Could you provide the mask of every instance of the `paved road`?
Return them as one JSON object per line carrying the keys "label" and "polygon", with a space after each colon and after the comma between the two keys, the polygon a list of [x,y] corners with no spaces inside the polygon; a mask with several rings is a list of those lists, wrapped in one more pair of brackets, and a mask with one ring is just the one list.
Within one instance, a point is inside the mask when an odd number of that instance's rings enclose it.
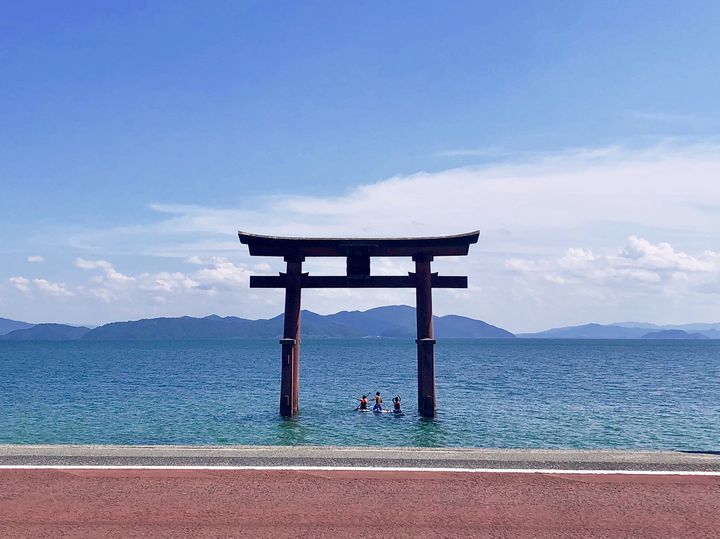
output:
{"label": "paved road", "polygon": [[603,475],[536,473],[497,473],[345,471],[172,470],[86,469],[0,469],[0,537],[369,537],[649,537],[720,537],[720,476]]}
{"label": "paved road", "polygon": [[0,445],[0,466],[15,465],[184,466],[309,466],[404,467],[522,469],[607,470],[720,471],[720,452],[696,453],[660,451],[599,451],[553,450],[444,449],[281,446],[58,446]]}

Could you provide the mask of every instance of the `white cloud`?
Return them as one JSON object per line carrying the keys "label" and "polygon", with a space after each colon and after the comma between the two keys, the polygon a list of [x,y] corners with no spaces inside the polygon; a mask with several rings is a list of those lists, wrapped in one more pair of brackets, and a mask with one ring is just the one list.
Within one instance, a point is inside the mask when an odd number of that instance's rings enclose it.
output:
{"label": "white cloud", "polygon": [[27,257],[27,262],[30,263],[41,263],[45,262],[45,258],[43,256],[39,255],[32,255]]}
{"label": "white cloud", "polygon": [[139,287],[142,290],[152,291],[158,293],[165,293],[169,294],[198,288],[201,284],[181,272],[159,272],[154,274],[144,273],[138,277]]}
{"label": "white cloud", "polygon": [[30,293],[30,280],[24,277],[18,276],[9,278],[9,282],[18,290],[25,293]]}
{"label": "white cloud", "polygon": [[566,251],[565,256],[558,261],[562,267],[570,269],[581,269],[586,267],[596,259],[591,250],[579,248],[571,248]]}
{"label": "white cloud", "polygon": [[222,288],[236,288],[241,287],[246,289],[249,285],[249,276],[254,273],[250,270],[236,265],[232,262],[222,257],[216,257],[211,260],[211,265],[194,273],[193,277],[199,282],[209,287]]}
{"label": "white cloud", "polygon": [[628,244],[622,251],[620,256],[634,264],[657,270],[667,270],[709,273],[714,274],[720,272],[720,253],[707,250],[696,257],[677,251],[668,243],[664,242],[654,245],[645,239],[634,236],[630,236]]}
{"label": "white cloud", "polygon": [[140,294],[152,291],[156,303],[167,303],[168,296],[176,296],[186,294],[196,294],[213,295],[222,290],[236,291],[243,288],[248,288],[249,276],[253,272],[222,257],[212,257],[206,261],[194,256],[189,263],[206,266],[191,273],[176,271],[144,272],[133,276],[124,274],[116,270],[113,264],[105,260],[90,260],[79,258],[75,261],[75,266],[86,270],[101,269],[102,273],[94,276],[78,287],[84,294],[93,296],[107,302],[120,300],[135,301]]}
{"label": "white cloud", "polygon": [[123,274],[117,271],[112,264],[104,260],[88,260],[81,258],[77,258],[75,262],[76,267],[89,270],[94,269],[102,269],[106,280],[123,283],[136,280],[134,278]]}
{"label": "white cloud", "polygon": [[552,250],[582,240],[591,240],[591,247],[606,245],[609,239],[622,238],[635,231],[658,233],[668,242],[694,237],[699,244],[709,236],[707,231],[720,228],[720,146],[708,144],[682,147],[668,144],[637,151],[616,146],[562,152],[524,160],[400,176],[355,188],[342,196],[317,196],[287,195],[252,199],[244,207],[220,209],[189,205],[155,204],[150,207],[162,218],[155,224],[91,231],[72,237],[72,246],[98,251],[179,257],[195,264],[214,256],[246,256],[235,235],[237,228],[258,233],[294,236],[354,236],[433,235],[481,229],[480,248],[522,253]]}
{"label": "white cloud", "polygon": [[30,279],[20,276],[8,278],[9,283],[16,289],[26,294],[31,294],[34,290],[42,294],[57,297],[70,297],[74,295],[64,283],[55,283],[43,278]]}
{"label": "white cloud", "polygon": [[507,230],[513,235],[546,244],[543,232],[562,232],[574,227],[596,226],[600,223],[633,223],[639,226],[661,228],[691,228],[720,223],[719,214],[705,210],[709,206],[720,208],[720,190],[716,187],[720,173],[720,153],[717,148],[694,148],[681,151],[670,148],[633,152],[615,148],[561,154],[521,164],[503,164],[478,168],[463,168],[434,173],[418,173],[358,187],[345,196],[333,197],[284,196],[267,201],[258,212],[249,213],[242,210],[217,210],[198,207],[158,205],[154,208],[174,216],[162,223],[165,228],[232,235],[231,225],[272,234],[295,235],[412,235],[451,233],[479,228],[484,231]]}
{"label": "white cloud", "polygon": [[88,260],[81,258],[77,258],[75,261],[75,266],[82,269],[93,269],[100,268],[105,269],[113,266],[109,262],[102,260]]}
{"label": "white cloud", "polygon": [[[673,292],[678,286],[683,288],[694,287],[707,291],[709,285],[720,284],[720,253],[707,250],[695,256],[676,250],[669,243],[663,242],[654,244],[645,239],[633,235],[628,238],[626,245],[614,253],[603,255],[594,254],[590,249],[570,248],[560,259],[528,259],[512,258],[506,261],[506,268],[516,272],[537,274],[542,278],[550,277],[551,282],[562,284],[576,284],[580,283],[602,285],[612,292],[612,285],[630,285],[634,287],[649,286],[655,287],[659,285],[664,292]],[[720,294],[720,286],[716,290]]]}
{"label": "white cloud", "polygon": [[59,297],[69,297],[74,295],[71,291],[70,292],[64,283],[54,283],[42,278],[33,279],[32,282],[38,290],[49,295]]}
{"label": "white cloud", "polygon": [[[437,259],[433,269],[444,274],[468,274],[471,291],[436,291],[436,312],[472,315],[512,329],[534,329],[586,320],[639,319],[676,322],[714,317],[717,285],[714,271],[720,246],[716,232],[720,227],[720,145],[712,143],[689,145],[666,143],[651,148],[632,149],[616,146],[575,150],[478,166],[397,176],[332,196],[279,195],[244,200],[242,207],[218,209],[192,205],[153,204],[158,219],[156,223],[82,232],[71,237],[69,245],[92,255],[77,259],[75,265],[93,275],[70,288],[78,298],[103,298],[112,309],[135,303],[132,312],[214,312],[224,306],[231,312],[260,317],[282,311],[282,292],[266,290],[251,293],[246,286],[252,272],[273,273],[282,269],[282,260],[251,258],[237,239],[236,230],[287,236],[415,236],[448,234],[481,229],[480,241],[465,259]],[[324,312],[398,302],[413,303],[413,294],[406,291],[312,291],[304,295],[304,307]],[[376,275],[410,271],[403,260],[375,260],[372,267]],[[307,260],[306,271],[342,273],[342,261]],[[109,261],[119,257],[152,262],[154,271],[141,268],[117,270]],[[9,283],[19,290],[28,283]],[[632,234],[622,249],[617,248]]]}

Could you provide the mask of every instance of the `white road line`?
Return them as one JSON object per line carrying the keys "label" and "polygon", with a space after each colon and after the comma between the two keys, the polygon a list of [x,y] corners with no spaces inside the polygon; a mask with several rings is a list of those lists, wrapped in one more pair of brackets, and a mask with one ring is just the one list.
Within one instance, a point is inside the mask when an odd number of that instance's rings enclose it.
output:
{"label": "white road line", "polygon": [[457,473],[500,473],[523,474],[545,474],[556,475],[560,474],[581,475],[640,475],[661,476],[665,475],[678,476],[709,476],[720,477],[720,471],[648,470],[599,470],[583,469],[579,470],[567,469],[475,468],[405,467],[364,467],[342,466],[218,466],[208,465],[204,466],[160,465],[114,465],[110,466],[96,465],[0,465],[0,470],[156,470],[221,471],[300,471],[339,472],[356,471],[364,472]]}

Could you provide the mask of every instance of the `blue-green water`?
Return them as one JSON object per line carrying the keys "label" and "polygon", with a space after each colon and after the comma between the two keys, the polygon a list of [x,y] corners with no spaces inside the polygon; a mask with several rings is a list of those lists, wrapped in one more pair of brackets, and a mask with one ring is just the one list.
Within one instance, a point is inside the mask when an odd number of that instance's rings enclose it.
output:
{"label": "blue-green water", "polygon": [[[720,450],[720,341],[571,341],[543,340],[442,341],[436,346],[438,418],[425,421],[416,415],[415,344],[408,340],[304,340],[301,355],[301,414],[294,420],[279,419],[279,346],[276,341],[64,343],[0,343],[0,443],[201,444],[298,444],[516,447],[627,448]],[[354,396],[381,390],[388,405],[395,394],[402,395],[406,416],[354,413]]]}

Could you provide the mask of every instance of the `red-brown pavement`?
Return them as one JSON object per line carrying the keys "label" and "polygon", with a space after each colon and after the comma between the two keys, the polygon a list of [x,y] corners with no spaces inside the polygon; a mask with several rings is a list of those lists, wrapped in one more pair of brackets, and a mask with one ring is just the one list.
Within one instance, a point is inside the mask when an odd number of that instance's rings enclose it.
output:
{"label": "red-brown pavement", "polygon": [[163,470],[100,470],[0,469],[0,537],[519,537],[720,537],[720,476],[550,474],[358,471]]}

